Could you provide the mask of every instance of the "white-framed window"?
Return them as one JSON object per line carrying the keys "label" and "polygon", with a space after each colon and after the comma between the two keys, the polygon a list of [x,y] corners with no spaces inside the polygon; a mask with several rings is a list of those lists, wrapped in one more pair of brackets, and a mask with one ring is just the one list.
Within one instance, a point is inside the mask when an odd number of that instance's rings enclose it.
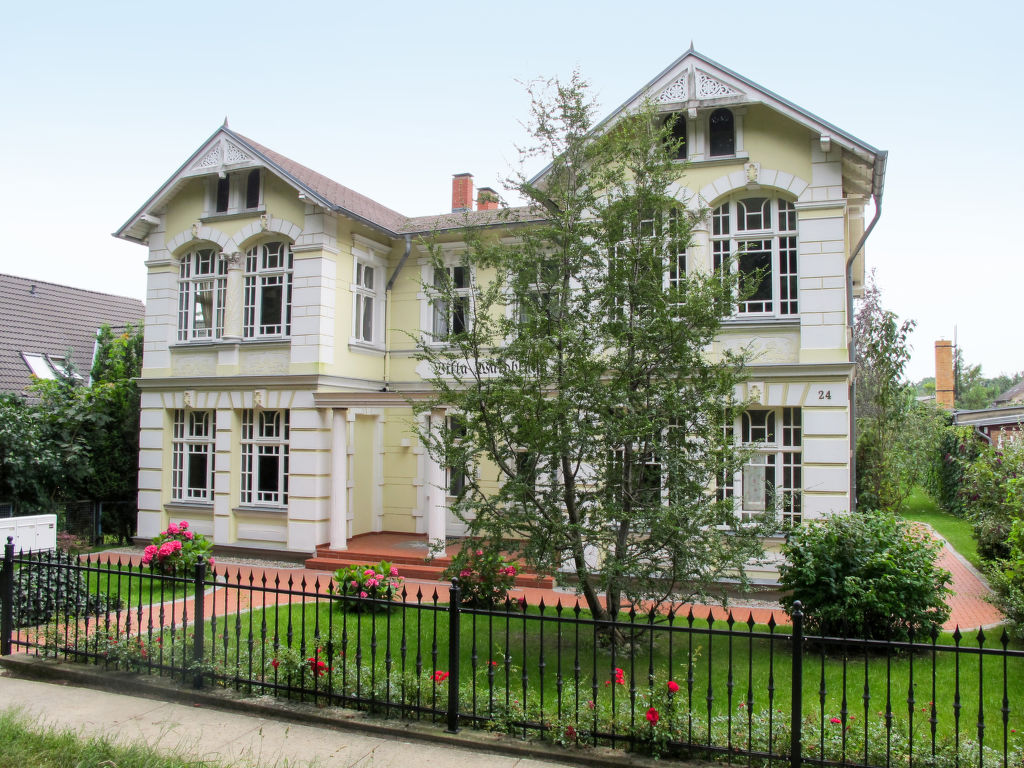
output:
{"label": "white-framed window", "polygon": [[713,266],[717,272],[728,262],[733,270],[739,272],[741,291],[746,296],[734,304],[739,315],[774,315],[793,316],[798,314],[798,270],[796,209],[793,203],[780,197],[747,197],[721,203],[711,214]]}
{"label": "white-framed window", "polygon": [[210,182],[206,207],[207,215],[222,215],[245,212],[259,209],[263,202],[262,173],[258,167],[248,170],[233,172],[220,176],[213,177]]}
{"label": "white-framed window", "polygon": [[708,152],[710,157],[722,157],[731,156],[736,153],[736,140],[735,119],[732,111],[726,108],[720,108],[711,112],[708,118]]}
{"label": "white-framed window", "polygon": [[200,248],[183,255],[179,267],[178,325],[178,341],[197,341],[218,339],[223,335],[227,277],[227,261],[220,258],[216,248]]}
{"label": "white-framed window", "polygon": [[[444,342],[453,336],[469,331],[472,323],[472,274],[470,266],[458,264],[433,269],[433,286],[436,293],[430,300],[432,311],[431,337],[434,342]],[[437,295],[451,295],[451,300],[441,299]]]}
{"label": "white-framed window", "polygon": [[242,411],[241,446],[242,450],[241,475],[241,504],[286,507],[288,502],[289,460],[289,410],[261,410],[247,409]]}
{"label": "white-framed window", "polygon": [[53,380],[62,380],[75,384],[85,382],[84,377],[77,372],[68,357],[64,355],[53,355],[45,353],[40,354],[20,352],[22,357],[32,376],[38,379]]}
{"label": "white-framed window", "polygon": [[211,410],[186,410],[178,409],[173,412],[172,451],[172,500],[186,502],[209,502],[213,500],[216,425],[215,412]]}
{"label": "white-framed window", "polygon": [[292,275],[293,258],[290,244],[282,241],[271,241],[254,246],[247,251],[245,262],[244,283],[243,332],[245,338],[284,337],[290,335],[291,327]]}
{"label": "white-framed window", "polygon": [[[469,468],[465,463],[445,466],[447,495],[451,497],[460,497],[466,490]],[[457,442],[465,437],[467,429],[463,417],[457,414],[446,415],[446,428],[453,442]]]}
{"label": "white-framed window", "polygon": [[734,477],[721,479],[717,498],[732,498],[736,500],[738,512],[743,520],[749,520],[767,510],[775,509],[783,523],[799,524],[802,517],[802,411],[797,407],[751,408],[741,413],[738,420],[741,445],[751,452],[748,461]]}
{"label": "white-framed window", "polygon": [[357,257],[354,265],[355,273],[352,285],[353,299],[353,314],[352,337],[358,341],[372,344],[378,342],[380,332],[377,327],[377,314],[379,307],[378,292],[383,273],[382,268]]}
{"label": "white-framed window", "polygon": [[[684,299],[685,280],[687,272],[687,253],[685,247],[680,248],[676,236],[681,213],[674,208],[666,216],[662,215],[643,219],[639,222],[639,244],[655,238],[660,239],[660,254],[662,261],[662,285],[667,291],[675,293],[674,304],[680,304]],[[635,265],[631,264],[630,251],[633,243],[627,241],[619,244],[613,248],[608,258],[610,278],[613,285],[617,283],[622,285],[635,277]],[[621,298],[612,295],[612,318],[621,311]]]}

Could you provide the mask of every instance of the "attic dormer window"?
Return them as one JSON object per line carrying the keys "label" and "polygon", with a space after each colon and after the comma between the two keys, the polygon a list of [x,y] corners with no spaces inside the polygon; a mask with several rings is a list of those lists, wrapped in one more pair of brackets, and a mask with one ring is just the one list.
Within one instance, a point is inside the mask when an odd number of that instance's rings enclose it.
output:
{"label": "attic dormer window", "polygon": [[260,203],[260,169],[253,169],[247,174],[246,181],[245,206],[248,209],[258,208]]}
{"label": "attic dormer window", "polygon": [[679,144],[674,148],[673,157],[684,161],[687,157],[687,125],[685,113],[679,113],[671,114],[668,119],[670,121],[674,119],[671,128],[672,139]]}
{"label": "attic dormer window", "polygon": [[735,155],[735,130],[733,113],[730,109],[720,108],[711,113],[709,120],[709,133],[710,157]]}
{"label": "attic dormer window", "polygon": [[230,176],[225,176],[222,178],[218,178],[216,190],[216,203],[215,210],[219,213],[224,213],[228,211],[230,202]]}

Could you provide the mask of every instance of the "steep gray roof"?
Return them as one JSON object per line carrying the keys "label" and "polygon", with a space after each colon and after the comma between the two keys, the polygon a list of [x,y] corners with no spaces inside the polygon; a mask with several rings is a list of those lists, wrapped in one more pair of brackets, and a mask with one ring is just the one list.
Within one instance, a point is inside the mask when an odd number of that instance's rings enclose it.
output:
{"label": "steep gray roof", "polygon": [[1024,381],[1021,381],[996,397],[993,403],[996,405],[1024,400]]}
{"label": "steep gray roof", "polygon": [[22,353],[63,357],[70,351],[74,368],[84,379],[88,379],[93,357],[95,333],[104,322],[116,329],[143,320],[145,313],[144,304],[138,300],[9,275],[0,274],[0,392],[22,393],[32,379]]}

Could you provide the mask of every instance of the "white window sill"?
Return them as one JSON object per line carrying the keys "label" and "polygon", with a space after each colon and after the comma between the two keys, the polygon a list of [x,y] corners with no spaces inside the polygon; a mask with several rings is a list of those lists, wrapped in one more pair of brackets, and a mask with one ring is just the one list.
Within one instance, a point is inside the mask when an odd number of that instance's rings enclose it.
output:
{"label": "white window sill", "polygon": [[681,158],[673,161],[680,164],[686,163],[691,166],[705,166],[724,165],[741,161],[745,161],[749,160],[749,154],[745,151],[734,154],[710,157],[704,157],[699,159],[693,158],[687,158],[684,162]]}
{"label": "white window sill", "polygon": [[205,212],[200,216],[200,222],[215,222],[229,220],[236,218],[256,216],[265,213],[266,209],[264,204],[254,208],[238,209],[230,209],[225,212],[215,212],[211,211]]}
{"label": "white window sill", "polygon": [[236,340],[215,339],[211,340],[200,340],[177,342],[168,346],[170,350],[179,350],[197,348],[214,348],[238,345],[245,346],[272,345],[290,345],[292,337],[264,337],[260,338],[251,338]]}
{"label": "white window sill", "polygon": [[350,338],[349,343],[348,342],[350,350],[361,352],[365,352],[377,354],[384,354],[385,350],[383,345],[379,343],[367,342],[363,340],[355,338]]}
{"label": "white window sill", "polygon": [[288,513],[288,506],[277,506],[248,504],[246,505],[240,505],[232,509],[232,512],[239,513],[273,516],[278,516]]}
{"label": "white window sill", "polygon": [[164,505],[165,510],[170,511],[180,511],[199,510],[205,512],[212,511],[214,505],[213,501],[193,500],[173,500]]}

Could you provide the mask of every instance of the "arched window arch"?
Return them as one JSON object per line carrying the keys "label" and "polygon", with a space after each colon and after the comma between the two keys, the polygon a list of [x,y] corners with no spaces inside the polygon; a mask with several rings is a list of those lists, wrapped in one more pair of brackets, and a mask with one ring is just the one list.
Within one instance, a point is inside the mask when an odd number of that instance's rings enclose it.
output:
{"label": "arched window arch", "polygon": [[227,267],[226,261],[219,257],[219,249],[211,246],[201,246],[189,251],[181,257],[179,268],[178,313],[178,341],[194,341],[219,339],[223,334]]}
{"label": "arched window arch", "polygon": [[709,118],[709,153],[711,157],[735,155],[735,132],[734,117],[731,110],[724,108],[720,108],[712,112]]}
{"label": "arched window arch", "polygon": [[797,220],[794,202],[778,196],[737,197],[720,205],[712,211],[712,250],[715,271],[721,271],[727,263],[732,270],[739,271],[742,297],[735,303],[738,314],[761,314],[795,315],[799,313],[798,296]]}
{"label": "arched window arch", "polygon": [[249,338],[281,337],[290,335],[293,257],[289,241],[276,240],[259,243],[248,248],[246,253],[244,273],[243,336]]}

